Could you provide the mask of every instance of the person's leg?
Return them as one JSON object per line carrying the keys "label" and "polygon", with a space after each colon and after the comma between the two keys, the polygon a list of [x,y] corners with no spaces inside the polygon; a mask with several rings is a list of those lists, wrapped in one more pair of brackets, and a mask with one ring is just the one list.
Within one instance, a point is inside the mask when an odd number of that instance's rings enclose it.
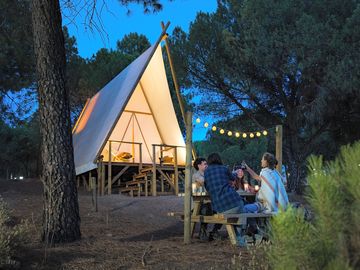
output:
{"label": "person's leg", "polygon": [[[235,226],[235,230],[237,241],[237,245],[240,246],[246,246],[246,240],[243,234],[243,231],[241,227],[239,226]],[[244,206],[243,201],[241,201],[243,202],[236,207],[223,212],[225,214],[239,214],[244,213]]]}

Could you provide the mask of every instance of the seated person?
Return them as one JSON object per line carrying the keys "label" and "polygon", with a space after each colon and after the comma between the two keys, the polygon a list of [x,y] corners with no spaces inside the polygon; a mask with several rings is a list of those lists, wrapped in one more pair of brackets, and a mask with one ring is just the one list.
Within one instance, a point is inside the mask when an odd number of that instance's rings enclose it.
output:
{"label": "seated person", "polygon": [[241,168],[237,168],[234,172],[233,170],[233,175],[237,176],[233,182],[231,182],[231,186],[236,190],[243,191],[250,191],[251,187],[249,184],[248,179],[248,173],[243,169],[245,168],[239,167]]}
{"label": "seated person", "polygon": [[[211,198],[211,203],[213,210],[218,213],[231,214],[239,214],[244,212],[244,202],[242,198],[235,190],[230,184],[235,180],[234,175],[232,175],[228,168],[223,165],[220,156],[216,153],[211,153],[208,158],[208,167],[205,171],[204,175],[205,179],[205,186]],[[241,244],[244,244],[241,235],[241,228],[237,226],[236,230],[238,242]]]}
{"label": "seated person", "polygon": [[[192,178],[192,182],[198,192],[205,192],[204,181],[204,173],[207,167],[207,163],[205,158],[198,158],[194,161],[193,166],[196,170],[194,174],[193,172]],[[207,223],[201,223],[200,227],[200,231],[199,238],[202,240],[207,240],[209,239],[207,233]],[[203,204],[201,205],[200,214],[203,215],[210,215],[213,213],[212,212],[210,203]]]}
{"label": "seated person", "polygon": [[285,188],[278,173],[275,168],[275,158],[272,154],[268,153],[264,153],[261,162],[262,169],[259,177],[246,163],[245,165],[247,170],[252,177],[257,180],[261,182],[261,186],[259,191],[257,195],[257,202],[251,204],[247,204],[244,208],[246,212],[278,212],[278,208],[285,210],[288,204],[288,197],[286,193]]}

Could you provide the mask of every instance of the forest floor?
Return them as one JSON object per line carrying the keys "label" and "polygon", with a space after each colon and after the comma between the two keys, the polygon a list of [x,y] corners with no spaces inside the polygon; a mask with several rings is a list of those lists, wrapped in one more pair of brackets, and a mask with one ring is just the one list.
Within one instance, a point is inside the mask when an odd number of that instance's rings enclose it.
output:
{"label": "forest floor", "polygon": [[[42,214],[42,183],[38,180],[8,181],[0,180],[0,194],[12,210],[13,217],[18,223],[22,219],[28,219],[31,233],[30,241],[17,253],[16,258],[20,263],[22,269],[163,269],[241,269],[249,263],[249,258],[253,257],[254,247],[246,248],[233,247],[228,239],[205,242],[193,237],[191,244],[185,245],[183,241],[183,224],[178,218],[166,216],[168,212],[183,211],[183,197],[171,196],[149,197],[132,197],[116,194],[98,197],[98,213],[93,210],[91,193],[80,188],[79,197],[82,239],[74,243],[57,245],[53,248],[48,248],[40,241]],[[224,228],[221,232],[225,238],[227,234]]]}

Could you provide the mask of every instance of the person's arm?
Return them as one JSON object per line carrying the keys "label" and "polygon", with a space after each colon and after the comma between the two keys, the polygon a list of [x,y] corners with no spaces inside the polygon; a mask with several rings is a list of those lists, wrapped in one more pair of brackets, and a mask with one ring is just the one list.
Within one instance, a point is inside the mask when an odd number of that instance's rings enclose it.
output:
{"label": "person's arm", "polygon": [[261,177],[257,174],[245,163],[244,164],[245,166],[247,171],[251,176],[252,178],[256,180],[261,181]]}

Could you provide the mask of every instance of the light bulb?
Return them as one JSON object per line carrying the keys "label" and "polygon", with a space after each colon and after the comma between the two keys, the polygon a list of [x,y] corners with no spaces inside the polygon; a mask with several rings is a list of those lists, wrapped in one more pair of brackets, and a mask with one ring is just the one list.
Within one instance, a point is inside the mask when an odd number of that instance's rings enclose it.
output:
{"label": "light bulb", "polygon": [[196,121],[196,123],[200,123],[201,122],[200,118],[197,118]]}
{"label": "light bulb", "polygon": [[245,134],[244,132],[242,135],[243,138],[246,138],[247,136],[246,132]]}
{"label": "light bulb", "polygon": [[216,126],[212,126],[212,131],[216,131],[217,130]]}
{"label": "light bulb", "polygon": [[235,135],[237,138],[240,137],[240,133],[238,132],[236,132]]}
{"label": "light bulb", "polygon": [[224,134],[225,133],[224,129],[221,129],[220,132],[220,134]]}
{"label": "light bulb", "polygon": [[250,138],[254,138],[254,134],[252,133],[249,134]]}
{"label": "light bulb", "polygon": [[206,128],[210,125],[206,122],[204,124],[205,129]]}
{"label": "light bulb", "polygon": [[227,135],[230,136],[232,136],[232,131],[228,131]]}
{"label": "light bulb", "polygon": [[269,133],[265,130],[263,132],[264,137],[265,136]]}
{"label": "light bulb", "polygon": [[259,133],[258,131],[256,134],[257,137],[260,137],[261,135],[260,131]]}

